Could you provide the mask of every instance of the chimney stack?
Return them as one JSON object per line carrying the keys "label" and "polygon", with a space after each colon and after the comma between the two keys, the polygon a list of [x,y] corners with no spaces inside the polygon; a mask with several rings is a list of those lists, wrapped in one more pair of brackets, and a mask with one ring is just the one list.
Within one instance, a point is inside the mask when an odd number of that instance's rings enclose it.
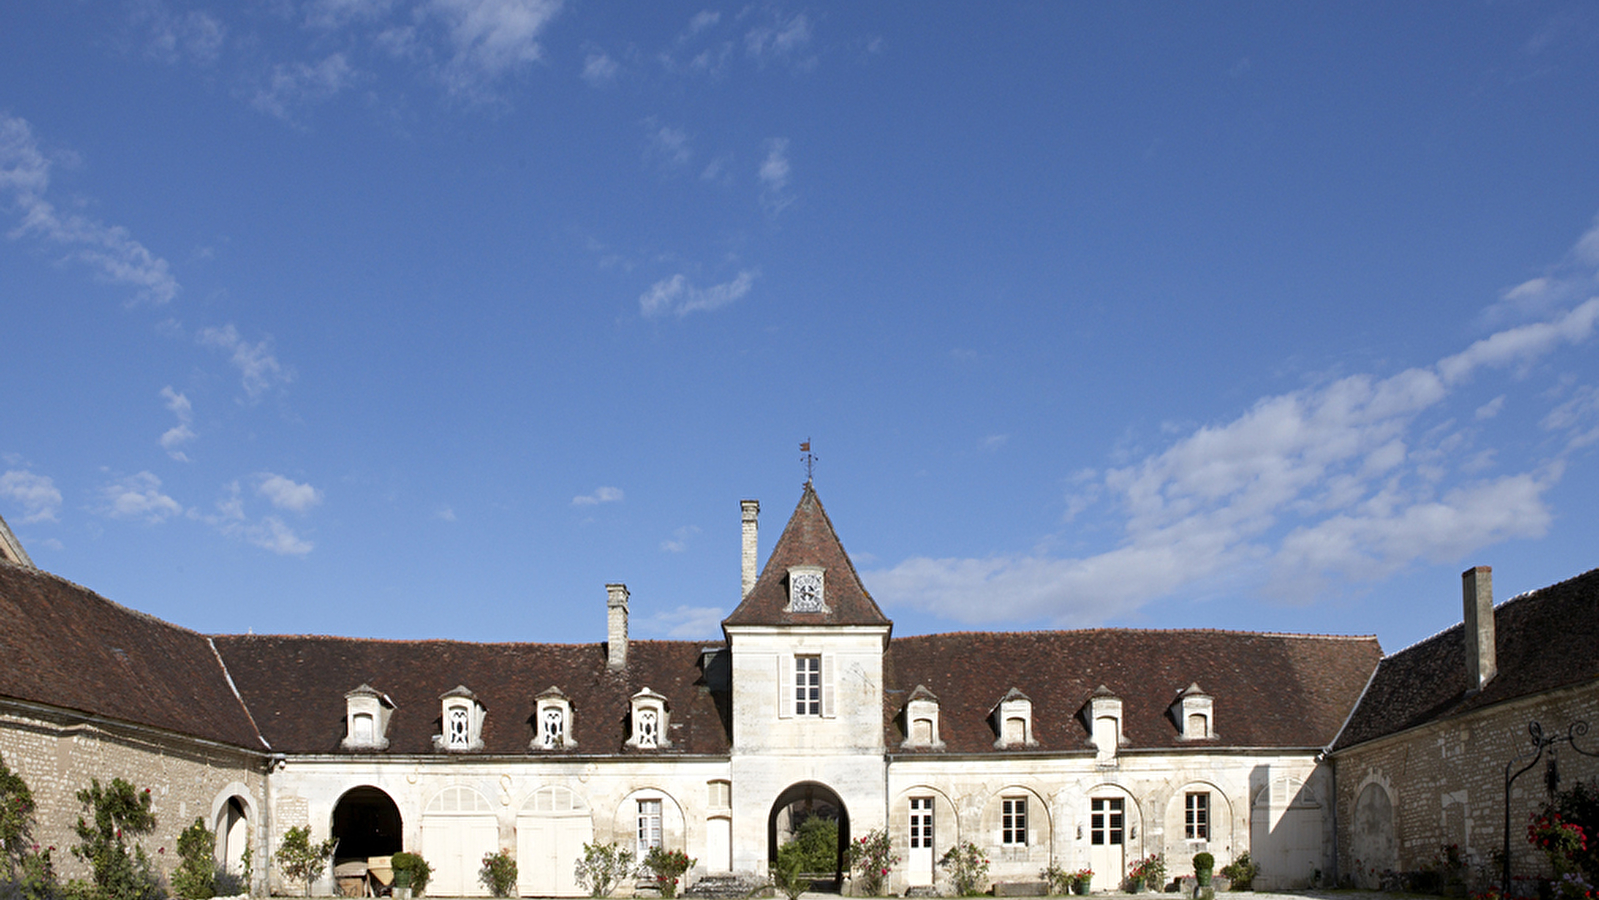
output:
{"label": "chimney stack", "polygon": [[607,594],[608,634],[607,648],[608,652],[607,666],[609,670],[618,671],[626,667],[628,644],[628,604],[629,592],[625,584],[613,583],[606,585]]}
{"label": "chimney stack", "polygon": [[1464,621],[1463,635],[1465,643],[1468,680],[1468,692],[1478,691],[1494,677],[1497,671],[1496,656],[1496,636],[1491,571],[1491,566],[1477,566],[1462,573]]}
{"label": "chimney stack", "polygon": [[757,519],[760,507],[759,500],[747,499],[741,501],[742,525],[742,586],[741,599],[747,596],[753,587],[758,576],[757,537]]}

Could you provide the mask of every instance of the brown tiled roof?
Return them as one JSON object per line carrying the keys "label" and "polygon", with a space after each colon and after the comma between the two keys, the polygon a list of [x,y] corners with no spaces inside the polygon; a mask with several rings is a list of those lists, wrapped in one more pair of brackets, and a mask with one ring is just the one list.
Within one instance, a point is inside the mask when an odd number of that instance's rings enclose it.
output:
{"label": "brown tiled roof", "polygon": [[[723,621],[723,625],[891,625],[863,585],[811,484],[807,481],[799,502],[754,586],[736,609]],[[788,568],[802,565],[821,566],[824,570],[825,612],[805,613],[788,612]]]}
{"label": "brown tiled roof", "polygon": [[1469,695],[1463,623],[1382,660],[1359,706],[1336,743],[1336,751],[1437,720],[1459,716],[1503,702],[1599,678],[1599,568],[1571,579],[1506,601],[1495,609],[1497,675],[1480,691]]}
{"label": "brown tiled roof", "polygon": [[396,704],[388,726],[389,754],[434,753],[432,737],[441,733],[441,695],[461,685],[469,689],[486,709],[482,752],[504,754],[546,753],[530,750],[536,697],[554,685],[572,702],[576,747],[563,753],[608,754],[623,752],[629,726],[630,696],[646,687],[668,698],[671,748],[648,753],[726,754],[728,747],[730,705],[724,660],[701,668],[702,643],[678,641],[631,641],[624,671],[609,672],[605,644],[472,643],[438,640],[402,641],[310,636],[218,636],[215,643],[260,728],[276,750],[292,753],[338,753],[346,732],[345,693],[367,682]]}
{"label": "brown tiled roof", "polygon": [[1333,739],[1382,654],[1375,637],[1331,637],[1195,630],[1171,631],[1102,629],[1094,630],[1009,633],[958,633],[893,639],[885,661],[885,740],[893,753],[905,738],[903,709],[916,685],[923,685],[939,698],[939,732],[948,752],[1016,753],[993,748],[997,735],[989,712],[1014,687],[1031,699],[1036,751],[1057,752],[1091,749],[1089,727],[1080,712],[1101,684],[1123,701],[1123,730],[1129,749],[1195,746],[1178,739],[1177,725],[1167,712],[1180,693],[1196,682],[1213,700],[1217,747],[1321,748]]}
{"label": "brown tiled roof", "polygon": [[0,696],[71,710],[260,751],[265,750],[244,706],[229,686],[226,674],[207,637],[121,606],[57,576],[0,561],[0,673]]}

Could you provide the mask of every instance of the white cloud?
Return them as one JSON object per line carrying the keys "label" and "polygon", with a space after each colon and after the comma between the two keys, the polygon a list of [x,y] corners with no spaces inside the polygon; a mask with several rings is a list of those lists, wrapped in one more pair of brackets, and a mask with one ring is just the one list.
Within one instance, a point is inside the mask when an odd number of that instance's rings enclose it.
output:
{"label": "white cloud", "polygon": [[664,552],[681,553],[687,550],[690,539],[701,532],[699,528],[691,525],[678,528],[674,530],[672,538],[662,541],[660,547]]}
{"label": "white cloud", "polygon": [[109,518],[140,518],[151,524],[157,524],[183,512],[183,507],[160,490],[161,480],[149,471],[142,471],[104,486],[100,490],[102,504],[96,511]]}
{"label": "white cloud", "polygon": [[294,372],[281,364],[272,352],[272,340],[270,336],[255,344],[242,340],[234,324],[230,323],[222,327],[208,327],[200,331],[197,337],[200,344],[223,350],[229,353],[231,363],[242,373],[244,390],[253,400],[277,384],[286,384],[293,380]]}
{"label": "white cloud", "polygon": [[309,27],[325,30],[334,30],[356,21],[372,21],[381,19],[387,15],[393,4],[392,0],[314,0],[307,6],[306,23]]}
{"label": "white cloud", "polygon": [[604,52],[591,52],[586,56],[582,72],[582,77],[590,86],[599,87],[610,84],[616,80],[620,72],[620,66],[614,59]]}
{"label": "white cloud", "polygon": [[[1591,340],[1599,314],[1599,298],[1543,321],[1503,329],[1438,362],[1383,378],[1363,374],[1264,399],[1231,421],[1198,428],[1124,466],[1075,475],[1066,518],[1103,506],[1121,535],[1119,547],[1079,558],[1054,558],[1040,551],[976,559],[915,557],[866,576],[873,592],[886,602],[918,607],[971,624],[1009,618],[1042,618],[1063,626],[1092,625],[1132,613],[1153,599],[1222,579],[1249,581],[1266,595],[1284,602],[1310,602],[1333,578],[1348,583],[1387,577],[1417,562],[1447,562],[1509,539],[1541,537],[1552,524],[1551,495],[1565,469],[1562,454],[1599,438],[1599,393],[1582,386],[1544,418],[1544,428],[1568,434],[1556,457],[1530,461],[1522,471],[1486,475],[1497,463],[1496,449],[1476,446],[1477,432],[1457,423],[1474,408],[1452,409],[1465,384],[1489,370],[1532,366],[1562,347]],[[1475,406],[1474,423],[1491,419],[1506,402],[1503,395]]]}
{"label": "white cloud", "polygon": [[268,472],[256,474],[257,483],[256,494],[267,499],[274,507],[299,513],[303,513],[320,504],[324,498],[322,492],[308,484],[298,483],[286,477]]}
{"label": "white cloud", "polygon": [[774,138],[767,141],[767,153],[758,170],[758,176],[761,187],[761,197],[763,206],[772,213],[780,213],[793,202],[793,197],[787,192],[791,171],[791,166],[787,155],[788,138]]}
{"label": "white cloud", "polygon": [[646,619],[637,619],[640,631],[646,634],[663,636],[672,639],[691,639],[712,637],[720,634],[720,623],[727,613],[722,608],[681,605],[670,611],[657,613]]}
{"label": "white cloud", "polygon": [[19,505],[24,512],[20,522],[29,523],[45,521],[57,522],[62,500],[62,496],[50,477],[40,475],[24,470],[9,470],[0,475],[0,497],[4,497]]}
{"label": "white cloud", "polygon": [[205,11],[193,10],[183,14],[173,14],[158,0],[149,0],[135,9],[135,20],[142,20],[149,30],[145,51],[150,58],[169,64],[179,63],[187,59],[205,65],[216,62],[226,39],[226,28],[216,17]]}
{"label": "white cloud", "polygon": [[242,532],[246,540],[252,544],[280,555],[288,555],[303,556],[311,552],[315,545],[301,538],[278,518],[273,516],[267,516],[260,523],[245,527]]}
{"label": "white cloud", "polygon": [[572,506],[592,506],[604,503],[621,502],[624,498],[624,492],[620,488],[605,486],[597,488],[592,494],[587,495],[575,496],[572,501]]}
{"label": "white cloud", "polygon": [[197,436],[190,426],[192,419],[192,406],[185,395],[174,391],[169,385],[160,392],[167,409],[176,415],[178,424],[164,432],[160,439],[160,444],[170,457],[178,461],[185,462],[190,461],[186,454],[179,448]]}
{"label": "white cloud", "polygon": [[293,62],[274,66],[264,86],[258,90],[252,99],[252,104],[259,110],[270,114],[292,124],[296,121],[294,114],[300,107],[328,100],[352,84],[356,74],[342,53],[334,53],[317,63]]}
{"label": "white cloud", "polygon": [[708,9],[695,14],[691,19],[686,32],[686,36],[694,36],[719,23],[721,18],[721,12]]}
{"label": "white cloud", "polygon": [[540,59],[542,50],[537,38],[562,7],[560,0],[432,0],[428,8],[445,22],[454,53],[443,72],[445,83],[454,93],[475,94],[510,71]]}
{"label": "white cloud", "polygon": [[986,437],[982,440],[981,445],[982,449],[992,452],[996,451],[1004,447],[1008,442],[1010,436],[1007,434],[994,434]]}
{"label": "white cloud", "polygon": [[669,165],[678,166],[686,165],[692,156],[687,133],[682,129],[669,126],[657,126],[651,120],[649,136],[651,152]]}
{"label": "white cloud", "polygon": [[439,509],[435,512],[436,517],[446,522],[453,522],[457,521],[457,516],[451,507],[446,506]]}
{"label": "white cloud", "polygon": [[774,14],[771,21],[750,29],[745,36],[745,47],[749,56],[763,65],[768,62],[780,62],[799,68],[808,68],[814,64],[815,58],[802,56],[812,37],[811,25],[807,16],[801,12],[785,19],[781,14]]}
{"label": "white cloud", "polygon": [[[192,519],[203,521],[225,536],[244,540],[250,544],[281,555],[303,556],[312,551],[314,545],[301,537],[278,517],[269,515],[252,522],[245,509],[245,503],[240,484],[234,481],[224,486],[224,494],[215,502],[216,514],[204,514],[191,510],[188,515]],[[289,487],[283,492],[288,494],[291,502],[304,502],[303,493],[296,499],[296,489],[305,487],[283,478]],[[268,475],[258,487],[258,492],[267,497],[266,485],[268,480],[279,477]],[[269,496],[275,505],[279,505],[273,497]]]}
{"label": "white cloud", "polygon": [[50,180],[50,162],[39,149],[28,122],[22,119],[0,115],[0,201],[8,200],[20,214],[20,221],[7,235],[12,239],[31,237],[72,248],[66,258],[88,266],[100,281],[136,286],[136,299],[161,304],[171,301],[179,291],[179,284],[170,272],[167,261],[152,254],[123,227],[106,225],[75,213],[61,213],[45,196]]}
{"label": "white cloud", "polygon": [[743,270],[732,281],[702,289],[692,286],[681,273],[657,282],[639,298],[641,314],[648,319],[669,314],[681,317],[693,312],[714,310],[735,302],[749,293],[759,270]]}

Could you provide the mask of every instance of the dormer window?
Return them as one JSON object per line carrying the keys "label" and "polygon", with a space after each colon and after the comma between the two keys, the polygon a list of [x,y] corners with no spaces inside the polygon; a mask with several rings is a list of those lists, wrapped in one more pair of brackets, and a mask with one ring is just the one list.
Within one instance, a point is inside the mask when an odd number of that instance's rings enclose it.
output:
{"label": "dormer window", "polygon": [[531,745],[532,749],[555,750],[575,747],[577,743],[573,735],[573,721],[570,701],[558,687],[552,686],[537,696],[534,721],[535,735]]}
{"label": "dormer window", "polygon": [[902,744],[903,748],[943,749],[945,745],[939,735],[939,699],[923,685],[918,684],[909,697],[905,708],[906,738]]}
{"label": "dormer window", "polygon": [[1216,736],[1214,719],[1213,698],[1201,690],[1197,683],[1194,683],[1179,693],[1171,708],[1172,717],[1178,725],[1180,739],[1185,741],[1210,739]]}
{"label": "dormer window", "polygon": [[788,569],[789,599],[788,612],[828,612],[825,602],[824,568],[817,566],[795,566]]}
{"label": "dormer window", "polygon": [[463,685],[441,695],[442,713],[441,717],[442,733],[435,737],[435,748],[449,752],[462,752],[482,749],[482,727],[486,711],[471,691]]}
{"label": "dormer window", "polygon": [[667,731],[669,712],[666,698],[645,687],[631,697],[631,716],[632,734],[626,744],[642,749],[656,749],[670,746]]}
{"label": "dormer window", "polygon": [[345,694],[347,711],[347,734],[341,744],[347,750],[384,750],[388,745],[386,730],[394,705],[388,697],[364,682],[355,689]]}
{"label": "dormer window", "polygon": [[994,744],[996,748],[1032,747],[1037,744],[1033,734],[1031,700],[1013,686],[991,711],[990,718],[995,726],[998,737]]}
{"label": "dormer window", "polygon": [[1118,749],[1123,739],[1123,701],[1105,685],[1101,685],[1094,691],[1085,707],[1085,715],[1090,727],[1093,742],[1097,750],[1097,760],[1102,764],[1114,763]]}

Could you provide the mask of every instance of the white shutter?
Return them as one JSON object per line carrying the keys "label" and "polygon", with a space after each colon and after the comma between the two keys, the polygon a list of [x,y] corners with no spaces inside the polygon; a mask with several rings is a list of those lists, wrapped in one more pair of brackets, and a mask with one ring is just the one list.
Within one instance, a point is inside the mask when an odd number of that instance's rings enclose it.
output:
{"label": "white shutter", "polygon": [[827,718],[835,717],[835,654],[822,654],[821,666],[822,670],[821,676],[822,684],[822,717]]}
{"label": "white shutter", "polygon": [[779,691],[778,706],[778,718],[790,718],[794,715],[795,705],[795,658],[791,656],[779,655],[777,659]]}

